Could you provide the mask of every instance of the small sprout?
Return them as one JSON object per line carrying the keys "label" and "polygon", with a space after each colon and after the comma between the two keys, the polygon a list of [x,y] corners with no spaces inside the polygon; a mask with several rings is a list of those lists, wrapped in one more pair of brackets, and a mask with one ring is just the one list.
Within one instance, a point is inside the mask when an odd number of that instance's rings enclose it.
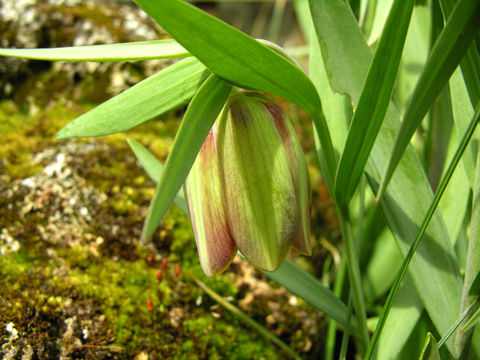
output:
{"label": "small sprout", "polygon": [[153,303],[151,299],[149,297],[147,300],[147,308],[149,312],[152,312],[153,310]]}
{"label": "small sprout", "polygon": [[161,264],[162,264],[162,268],[165,269],[167,268],[168,264],[167,260],[164,258],[163,257]]}
{"label": "small sprout", "polygon": [[158,269],[156,276],[158,281],[161,282],[163,275],[162,269],[160,269],[162,268]]}

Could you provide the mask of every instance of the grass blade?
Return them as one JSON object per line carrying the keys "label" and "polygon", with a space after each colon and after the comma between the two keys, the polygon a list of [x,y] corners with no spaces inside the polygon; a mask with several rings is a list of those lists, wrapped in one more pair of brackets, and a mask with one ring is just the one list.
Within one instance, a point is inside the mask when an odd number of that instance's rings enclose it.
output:
{"label": "grass blade", "polygon": [[[276,272],[263,272],[268,276],[275,281],[281,284],[290,291],[303,299],[310,304],[323,312],[345,327],[348,322],[348,311],[347,306],[332,293],[329,289],[324,286],[315,278],[290,261],[286,260],[283,264]],[[359,336],[358,326],[352,318],[352,330]]]}
{"label": "grass blade", "polygon": [[472,43],[480,26],[480,0],[459,0],[437,40],[416,86],[406,110],[399,133],[397,135],[394,147],[390,157],[389,163],[383,177],[377,196],[377,201],[381,198],[405,149],[416,129],[461,60],[468,48]]}
{"label": "grass blade", "polygon": [[[164,167],[162,163],[156,159],[154,155],[146,148],[138,142],[131,138],[127,138],[127,143],[131,148],[141,165],[150,177],[157,185]],[[182,188],[175,197],[174,201],[179,208],[187,214],[187,207]]]}
{"label": "grass blade", "polygon": [[185,2],[178,0],[136,0],[141,8],[147,13],[174,38],[209,68],[215,74],[241,87],[255,89],[279,95],[293,102],[307,110],[310,110],[318,105],[319,100],[314,88],[306,75],[296,66],[272,50],[262,45],[256,40]]}
{"label": "grass blade", "polygon": [[[313,3],[312,9],[324,64],[333,90],[340,93],[350,95],[354,103],[358,101],[371,59],[371,54],[361,30],[347,5],[342,0],[318,0]],[[433,322],[441,334],[446,331],[458,314],[458,309],[462,288],[462,282],[457,261],[441,215],[437,211],[427,232],[429,241],[421,243],[418,251],[421,255],[413,258],[410,268],[410,273],[420,297]],[[380,203],[381,209],[403,256],[406,254],[433,197],[432,192],[421,163],[412,147],[408,146],[404,157],[401,162],[385,196]],[[369,182],[374,191],[378,188],[378,184],[387,164],[389,152],[393,145],[400,123],[399,116],[394,106],[390,105],[383,124],[366,167]],[[337,124],[327,117],[329,127],[334,128]],[[448,347],[453,350],[453,344],[449,342]]]}
{"label": "grass blade", "polygon": [[[474,114],[474,110],[471,105],[465,83],[460,69],[457,69],[454,73],[449,83],[451,95],[451,101],[454,121],[457,137],[460,137],[468,127],[470,120]],[[462,160],[470,185],[470,187],[473,191],[475,180],[476,159],[478,152],[478,145],[480,142],[480,133],[478,129],[474,135],[474,139],[464,155]]]}
{"label": "grass blade", "polygon": [[425,340],[424,346],[420,355],[419,360],[441,360],[441,357],[439,351],[439,347],[434,337],[431,333],[427,333],[427,336]]}
{"label": "grass blade", "polygon": [[[477,160],[475,184],[473,194],[472,212],[470,230],[470,237],[468,243],[467,258],[465,270],[465,278],[460,311],[462,314],[473,302],[479,298],[475,292],[479,292],[474,288],[479,285],[474,283],[480,272],[480,155]],[[458,333],[455,339],[457,354],[462,354],[464,350],[469,348],[469,343],[473,334],[472,331],[463,331]],[[474,286],[473,291],[472,286]]]}
{"label": "grass blade", "polygon": [[57,139],[64,139],[78,137],[102,136],[121,132],[135,127],[153,118],[176,108],[188,102],[208,76],[208,70],[197,60],[193,58],[183,60],[147,78],[129,89],[110,99],[69,123],[57,133]]}
{"label": "grass blade", "polygon": [[399,290],[398,294],[385,325],[382,337],[379,340],[376,356],[377,359],[402,359],[399,355],[411,336],[421,317],[423,310],[423,304],[417,293],[410,276],[407,276]]}
{"label": "grass blade", "polygon": [[29,59],[53,61],[92,61],[99,62],[122,61],[133,61],[168,58],[186,57],[191,55],[179,44],[174,40],[168,39],[166,40],[159,40],[138,42],[98,45],[68,47],[29,49],[14,49],[0,48],[0,56],[6,56]]}
{"label": "grass blade", "polygon": [[[467,87],[470,98],[471,104],[475,107],[480,99],[480,56],[479,51],[476,46],[478,43],[478,33],[476,43],[474,43],[470,46],[460,64],[464,80]],[[455,5],[455,0],[440,0],[440,3],[445,21],[448,19]]]}
{"label": "grass blade", "polygon": [[443,176],[438,187],[437,191],[419,230],[405,258],[387,299],[367,352],[366,359],[370,359],[373,355],[375,347],[384,325],[389,312],[399,288],[406,274],[409,265],[417,248],[421,241],[437,207],[440,200],[457,165],[467,146],[480,119],[480,106],[478,106],[474,117],[472,120],[470,125],[462,139],[452,160],[447,170]]}
{"label": "grass blade", "polygon": [[226,83],[215,75],[211,75],[207,81],[202,85],[192,100],[186,112],[176,136],[173,146],[165,164],[165,168],[159,182],[154,196],[144,225],[143,234],[144,239],[149,238],[155,230],[183,184],[196,157],[208,133],[225,103],[231,90],[231,86]]}
{"label": "grass blade", "polygon": [[135,0],[139,5],[162,27],[191,53],[207,66],[213,73],[235,85],[245,88],[263,91],[281,96],[305,109],[312,117],[322,144],[322,149],[327,165],[325,176],[332,180],[335,172],[336,162],[328,129],[322,112],[320,100],[313,84],[301,69],[275,51],[263,45],[258,41],[187,3],[179,0]]}
{"label": "grass blade", "polygon": [[358,184],[366,164],[389,104],[396,78],[410,20],[414,5],[414,0],[396,0],[393,4],[364,84],[360,98],[348,132],[346,143],[337,170],[335,181],[336,202],[340,202],[340,206],[347,206]]}

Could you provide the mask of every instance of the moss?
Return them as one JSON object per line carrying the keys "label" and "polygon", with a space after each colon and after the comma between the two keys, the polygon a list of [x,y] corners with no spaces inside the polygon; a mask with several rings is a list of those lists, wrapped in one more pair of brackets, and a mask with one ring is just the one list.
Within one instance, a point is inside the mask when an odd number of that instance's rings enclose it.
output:
{"label": "moss", "polygon": [[[0,338],[7,337],[4,326],[11,320],[36,352],[44,348],[43,359],[59,358],[61,350],[72,358],[99,359],[131,359],[144,351],[153,359],[190,359],[194,356],[212,359],[265,359],[282,357],[277,348],[259,336],[209,298],[188,277],[176,272],[177,264],[195,275],[222,296],[239,300],[240,290],[235,286],[237,275],[228,270],[224,275],[211,278],[205,277],[200,266],[190,223],[187,216],[175,206],[171,207],[151,242],[146,246],[138,242],[146,209],[156,186],[139,167],[125,140],[125,133],[95,140],[93,150],[73,160],[72,169],[91,186],[107,195],[106,200],[91,212],[95,215],[88,225],[88,232],[78,245],[40,241],[38,225],[46,225],[48,216],[40,217],[38,212],[22,218],[16,208],[7,210],[8,199],[0,196],[0,229],[13,227],[11,234],[22,242],[22,250],[0,257],[0,271],[2,277],[0,308]],[[41,165],[32,171],[31,154],[58,144],[53,138],[55,131],[90,106],[86,105],[71,109],[57,103],[49,111],[41,109],[37,115],[29,116],[4,104],[0,109],[0,121],[11,115],[11,124],[0,152],[7,173],[12,179],[23,178],[41,170]],[[152,121],[128,132],[164,161],[179,122],[171,113],[160,121]],[[66,320],[75,319],[71,341],[66,338]],[[252,304],[260,310],[253,313],[260,319],[268,314],[268,306]],[[21,203],[23,195],[19,192],[12,201]],[[91,334],[84,339],[81,331],[86,328]],[[158,269],[162,269],[161,282],[157,278]],[[167,259],[167,267],[163,268],[161,259]],[[293,315],[289,323],[298,324]],[[50,215],[48,207],[40,212]],[[78,341],[88,346],[78,348]],[[301,343],[301,335],[294,337]]]}

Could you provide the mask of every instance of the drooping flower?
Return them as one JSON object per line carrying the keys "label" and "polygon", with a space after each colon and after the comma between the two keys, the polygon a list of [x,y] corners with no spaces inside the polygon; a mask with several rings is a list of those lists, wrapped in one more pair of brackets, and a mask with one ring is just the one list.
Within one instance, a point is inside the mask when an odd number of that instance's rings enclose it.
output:
{"label": "drooping flower", "polygon": [[305,158],[292,124],[282,110],[260,94],[244,93],[231,96],[208,135],[187,178],[184,188],[190,217],[194,231],[201,264],[205,273],[210,276],[225,270],[233,259],[238,249],[248,262],[263,270],[276,271],[292,248],[304,254],[310,255],[309,210],[310,186]]}

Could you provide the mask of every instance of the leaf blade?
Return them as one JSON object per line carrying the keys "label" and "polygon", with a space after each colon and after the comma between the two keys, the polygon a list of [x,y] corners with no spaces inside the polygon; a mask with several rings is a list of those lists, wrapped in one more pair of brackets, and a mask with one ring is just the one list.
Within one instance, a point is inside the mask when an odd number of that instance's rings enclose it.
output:
{"label": "leaf blade", "polygon": [[155,230],[184,182],[193,163],[209,131],[225,103],[231,90],[231,86],[226,83],[215,75],[211,75],[200,88],[192,100],[188,108],[181,125],[177,133],[173,146],[166,162],[165,167],[152,200],[147,217],[145,221],[142,238],[149,238]]}
{"label": "leaf blade", "polygon": [[235,85],[245,88],[258,90],[278,95],[304,108],[312,117],[322,144],[322,152],[326,162],[325,177],[333,181],[336,165],[336,158],[332,145],[328,128],[326,125],[319,97],[314,86],[310,80],[300,68],[274,50],[263,45],[258,41],[187,3],[179,0],[136,0],[142,9],[146,12],[175,39],[208,67],[213,73]]}
{"label": "leaf blade", "polygon": [[[127,142],[130,147],[138,160],[151,179],[157,184],[161,176],[164,167],[162,163],[156,159],[154,155],[146,148],[134,139],[132,138],[127,138]],[[174,200],[176,204],[181,210],[187,214],[187,207],[183,191],[181,188]]]}
{"label": "leaf blade", "polygon": [[[313,2],[312,8],[323,59],[333,90],[351,96],[354,103],[358,100],[371,57],[370,51],[354,17],[347,4],[339,0],[320,0]],[[427,232],[430,241],[422,242],[419,249],[420,256],[415,256],[409,270],[419,295],[439,332],[445,331],[457,315],[459,299],[461,294],[461,278],[455,256],[441,216],[438,212],[432,220]],[[403,255],[406,253],[433,196],[422,166],[414,150],[409,145],[406,155],[402,160],[395,176],[387,192],[388,196],[381,201],[380,205],[390,228],[395,236],[397,244]],[[366,168],[371,187],[376,190],[388,160],[387,155],[393,144],[400,123],[398,113],[391,103],[387,111],[386,118],[378,136]],[[336,125],[328,118],[330,128]],[[439,293],[439,287],[446,290]]]}
{"label": "leaf blade", "polygon": [[199,86],[208,77],[208,70],[197,60],[193,58],[183,60],[153,75],[103,103],[69,123],[57,133],[57,139],[65,139],[77,137],[87,137],[108,135],[128,130],[177,107],[184,104],[192,98]]}
{"label": "leaf blade", "polygon": [[159,40],[136,42],[111,44],[93,45],[69,47],[29,49],[16,49],[0,48],[0,56],[7,56],[28,59],[54,61],[94,61],[99,62],[122,61],[134,61],[154,59],[161,59],[183,57],[191,56],[183,47],[174,40],[167,39],[165,40]]}
{"label": "leaf blade", "polygon": [[478,20],[480,16],[480,0],[459,0],[437,40],[412,95],[411,100],[406,109],[403,121],[396,139],[389,162],[382,179],[377,196],[377,201],[380,199],[392,176],[408,144],[416,129],[461,60],[468,48],[475,38],[476,34],[480,27]]}
{"label": "leaf blade", "polygon": [[348,132],[346,143],[339,162],[335,180],[335,186],[336,198],[342,205],[346,206],[352,197],[362,175],[367,161],[388,107],[393,89],[414,5],[414,0],[397,0],[393,3],[378,46],[371,64]]}

